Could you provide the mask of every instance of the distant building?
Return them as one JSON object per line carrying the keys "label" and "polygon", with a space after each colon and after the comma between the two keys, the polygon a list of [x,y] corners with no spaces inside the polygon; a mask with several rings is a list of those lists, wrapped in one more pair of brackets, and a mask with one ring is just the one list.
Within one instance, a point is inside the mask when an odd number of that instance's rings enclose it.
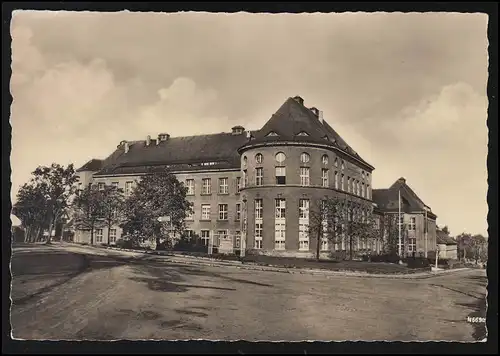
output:
{"label": "distant building", "polygon": [[[93,159],[77,170],[80,179],[78,185],[81,190],[92,183],[115,184],[130,194],[137,180],[151,168],[170,169],[188,189],[188,199],[194,203],[194,214],[186,220],[188,230],[198,234],[207,243],[212,238],[216,247],[221,239],[230,239],[237,249],[244,239],[246,249],[259,253],[310,257],[316,249],[316,242],[308,237],[309,212],[315,202],[326,197],[348,197],[365,205],[367,212],[372,210],[372,173],[375,168],[362,159],[323,118],[320,109],[306,107],[302,98],[297,96],[288,99],[260,130],[248,131],[240,126],[233,127],[230,132],[226,133],[181,137],[171,137],[167,133],[137,141],[122,141],[111,155],[103,160]],[[95,243],[108,243],[106,229],[97,229],[94,235]],[[346,245],[332,246],[325,240],[320,243],[322,252],[346,249]],[[109,243],[114,244],[122,235],[120,227],[112,227]],[[77,231],[74,239],[78,242],[89,242],[89,231]]]}
{"label": "distant building", "polygon": [[420,254],[425,254],[425,252],[436,251],[437,246],[436,235],[436,222],[437,216],[432,211],[430,207],[424,203],[410,187],[406,183],[405,178],[399,178],[396,182],[387,189],[373,189],[373,200],[377,207],[376,212],[380,217],[384,216],[395,217],[396,220],[399,213],[399,192],[401,197],[401,220],[403,232],[406,238],[402,239],[402,245],[401,249],[405,255]]}
{"label": "distant building", "polygon": [[439,253],[439,259],[458,259],[458,246],[457,241],[441,230],[437,230],[436,235],[437,245]]}

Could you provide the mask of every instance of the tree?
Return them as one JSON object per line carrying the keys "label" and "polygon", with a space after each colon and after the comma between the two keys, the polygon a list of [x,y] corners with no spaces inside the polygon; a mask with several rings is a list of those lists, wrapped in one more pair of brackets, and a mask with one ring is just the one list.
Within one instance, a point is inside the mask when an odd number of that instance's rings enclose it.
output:
{"label": "tree", "polygon": [[102,191],[100,191],[101,201],[101,208],[100,206],[101,213],[104,223],[107,228],[107,242],[109,245],[110,239],[110,235],[111,227],[116,224],[122,221],[122,217],[125,199],[124,200],[123,190],[116,187],[112,185],[106,185]]}
{"label": "tree", "polygon": [[[477,235],[472,236],[472,256],[476,263],[477,264],[479,260],[483,261],[487,260],[487,241],[485,237],[479,234],[475,234]],[[485,256],[486,254],[486,258],[484,258]]]}
{"label": "tree", "polygon": [[316,249],[316,259],[319,259],[321,241],[324,239],[334,244],[339,243],[343,240],[346,241],[349,247],[349,258],[352,259],[354,254],[354,243],[374,239],[378,239],[378,230],[372,214],[373,212],[370,206],[359,201],[345,198],[327,198],[319,203],[310,214],[309,236],[315,238],[317,242]]}
{"label": "tree", "polygon": [[472,250],[473,243],[474,243],[472,235],[468,233],[462,233],[456,237],[458,245],[459,254],[459,258],[467,259],[467,256],[471,254]]}
{"label": "tree", "polygon": [[36,187],[32,181],[31,182],[24,184],[17,193],[17,202],[13,205],[12,214],[16,216],[21,222],[22,227],[25,229],[25,242],[35,242],[42,230],[46,227],[47,215],[46,209],[47,205],[46,198],[44,192]]}
{"label": "tree", "polygon": [[70,199],[74,190],[74,183],[77,178],[74,173],[73,165],[71,164],[66,167],[54,163],[49,167],[40,166],[32,173],[32,177],[28,183],[24,184],[18,192],[17,197],[17,201],[13,208],[12,213],[20,219],[27,232],[25,237],[29,241],[36,241],[42,231],[48,229],[48,234],[47,243],[51,242],[52,231],[57,222],[59,222],[68,208],[70,203]]}
{"label": "tree", "polygon": [[49,167],[42,166],[37,168],[32,174],[33,176],[32,181],[36,189],[41,190],[44,194],[46,205],[45,205],[47,216],[48,233],[47,244],[51,242],[52,229],[55,225],[62,217],[69,207],[70,199],[74,192],[74,183],[78,180],[72,163],[67,167],[54,163]]}
{"label": "tree", "polygon": [[75,228],[79,230],[90,230],[90,244],[93,245],[94,241],[94,229],[105,226],[104,221],[103,196],[102,192],[98,189],[97,185],[93,184],[80,191],[75,198],[73,206]]}
{"label": "tree", "polygon": [[[399,254],[399,233],[400,229],[399,224],[399,218],[398,214],[385,214],[382,218],[383,223],[384,247],[384,252],[391,254]],[[408,231],[407,224],[403,222],[401,225],[401,234],[402,254],[404,255],[407,247],[408,239]]]}
{"label": "tree", "polygon": [[167,228],[164,223],[157,220],[161,217],[170,217],[170,225],[173,229],[172,233],[181,233],[185,227],[185,219],[188,213],[192,213],[192,204],[186,198],[187,188],[177,180],[176,176],[165,170],[165,171],[148,172],[137,184],[135,188],[125,202],[123,213],[124,221],[121,225],[124,235],[136,241],[143,241],[147,239],[151,239],[155,240],[158,247],[161,241],[161,237]]}

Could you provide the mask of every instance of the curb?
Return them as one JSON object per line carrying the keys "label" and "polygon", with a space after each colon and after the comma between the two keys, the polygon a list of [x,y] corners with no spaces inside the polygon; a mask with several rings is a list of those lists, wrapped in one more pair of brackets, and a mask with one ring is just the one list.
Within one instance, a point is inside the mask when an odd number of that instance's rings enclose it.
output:
{"label": "curb", "polygon": [[[217,267],[231,267],[239,269],[294,274],[305,274],[319,276],[334,277],[336,276],[351,277],[397,279],[425,279],[435,277],[442,275],[461,272],[470,268],[464,268],[448,270],[443,270],[431,272],[420,272],[408,274],[377,274],[361,272],[341,271],[334,271],[317,269],[297,268],[288,268],[276,266],[263,266],[253,262],[244,263],[240,261],[220,261],[212,258],[192,256],[180,254],[165,254],[152,251],[125,249],[114,247],[102,247],[87,245],[81,247],[89,247],[101,250],[112,250],[137,253],[170,259],[173,262],[190,265]],[[74,245],[80,246],[78,243]]]}

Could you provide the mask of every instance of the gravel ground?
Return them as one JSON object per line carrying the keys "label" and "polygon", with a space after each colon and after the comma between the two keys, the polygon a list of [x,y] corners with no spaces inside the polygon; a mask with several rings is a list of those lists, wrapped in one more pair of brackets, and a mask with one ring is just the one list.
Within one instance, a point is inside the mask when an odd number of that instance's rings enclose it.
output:
{"label": "gravel ground", "polygon": [[[146,339],[180,339],[301,341],[306,340],[419,340],[473,341],[484,336],[484,327],[467,323],[467,316],[485,314],[478,306],[485,297],[486,276],[484,270],[469,270],[421,280],[396,280],[392,279],[309,275],[242,270],[222,267],[193,266],[157,260],[153,261],[142,260],[143,254],[82,249],[87,255],[88,268],[80,274],[35,296],[26,302],[13,305],[11,312],[11,323],[14,337],[22,339],[89,340]],[[77,260],[78,255],[67,253]]]}

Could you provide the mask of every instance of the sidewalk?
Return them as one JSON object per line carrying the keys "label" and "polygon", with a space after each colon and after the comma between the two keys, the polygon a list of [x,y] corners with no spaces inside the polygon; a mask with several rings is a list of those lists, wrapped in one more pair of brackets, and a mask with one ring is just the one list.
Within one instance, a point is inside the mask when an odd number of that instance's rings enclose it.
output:
{"label": "sidewalk", "polygon": [[83,245],[68,243],[69,245],[98,250],[109,250],[132,253],[138,255],[149,255],[149,260],[168,261],[189,265],[193,265],[215,267],[229,267],[241,269],[296,274],[304,274],[330,276],[361,277],[393,279],[421,279],[468,270],[468,268],[423,272],[407,274],[376,274],[364,272],[347,271],[334,271],[321,269],[299,268],[288,268],[276,266],[261,265],[257,263],[236,261],[223,261],[212,258],[185,255],[173,252],[163,252],[125,249],[114,247],[107,247]]}

